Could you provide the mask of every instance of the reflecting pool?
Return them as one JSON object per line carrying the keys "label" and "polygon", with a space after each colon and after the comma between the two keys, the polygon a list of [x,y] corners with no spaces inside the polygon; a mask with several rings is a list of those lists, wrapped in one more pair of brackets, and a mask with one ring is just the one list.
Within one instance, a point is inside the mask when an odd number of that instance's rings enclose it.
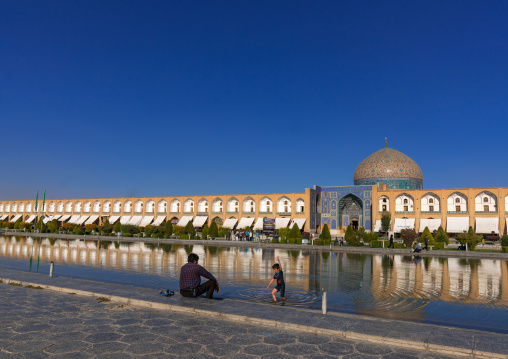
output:
{"label": "reflecting pool", "polygon": [[270,291],[265,289],[272,276],[271,266],[275,261],[276,256],[280,256],[286,279],[286,305],[315,309],[320,309],[322,287],[328,294],[328,310],[333,311],[446,325],[508,333],[508,261],[502,260],[415,257],[392,255],[377,255],[278,249],[222,247],[195,245],[190,240],[188,245],[112,242],[101,242],[90,240],[33,239],[29,237],[2,236],[0,240],[0,268],[28,271],[30,252],[34,257],[33,272],[40,255],[40,273],[49,273],[49,261],[55,261],[55,275],[133,285],[147,288],[147,293],[154,292],[159,288],[178,289],[180,267],[187,262],[187,254],[194,252],[200,256],[200,263],[217,277],[222,289],[221,297],[250,302],[271,302]]}

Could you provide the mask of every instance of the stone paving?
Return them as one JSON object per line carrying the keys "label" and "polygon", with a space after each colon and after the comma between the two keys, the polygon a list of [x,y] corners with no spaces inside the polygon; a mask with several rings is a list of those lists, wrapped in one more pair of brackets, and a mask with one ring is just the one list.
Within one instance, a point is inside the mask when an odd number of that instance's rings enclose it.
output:
{"label": "stone paving", "polygon": [[0,358],[198,358],[351,358],[384,358],[388,359],[405,358],[450,358],[445,356],[370,343],[287,331],[281,331],[245,323],[234,323],[213,318],[197,318],[190,314],[125,306],[111,302],[102,302],[96,298],[61,293],[43,289],[29,288],[1,283],[0,291]]}

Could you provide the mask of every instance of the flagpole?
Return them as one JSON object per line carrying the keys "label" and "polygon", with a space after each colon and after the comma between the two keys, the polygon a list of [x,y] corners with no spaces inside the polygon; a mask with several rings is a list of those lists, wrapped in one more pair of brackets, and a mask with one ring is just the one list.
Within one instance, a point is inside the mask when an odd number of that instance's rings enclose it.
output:
{"label": "flagpole", "polygon": [[[36,214],[36,224],[34,227],[34,233],[37,228],[38,206],[38,191],[37,189],[36,201],[34,209]],[[31,272],[32,263],[33,253],[33,247],[35,246],[32,246],[32,250],[30,254],[30,261],[29,268],[29,272]]]}
{"label": "flagpole", "polygon": [[[43,223],[42,222],[43,214],[45,203],[45,196],[46,190],[44,191],[44,195],[43,204],[41,210],[41,233],[42,231],[42,227]],[[38,258],[37,263],[37,274],[39,269],[40,255],[40,248],[41,246],[39,242]],[[42,238],[41,241],[42,243]]]}

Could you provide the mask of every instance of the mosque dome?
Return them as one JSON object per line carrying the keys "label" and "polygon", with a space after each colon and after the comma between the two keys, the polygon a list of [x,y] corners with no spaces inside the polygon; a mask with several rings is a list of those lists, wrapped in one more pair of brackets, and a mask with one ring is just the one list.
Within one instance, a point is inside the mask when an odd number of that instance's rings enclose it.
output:
{"label": "mosque dome", "polygon": [[423,177],[421,169],[416,162],[406,155],[389,147],[385,147],[364,159],[357,167],[354,174],[354,185],[375,185],[379,183],[388,185],[389,188],[400,189],[423,189]]}

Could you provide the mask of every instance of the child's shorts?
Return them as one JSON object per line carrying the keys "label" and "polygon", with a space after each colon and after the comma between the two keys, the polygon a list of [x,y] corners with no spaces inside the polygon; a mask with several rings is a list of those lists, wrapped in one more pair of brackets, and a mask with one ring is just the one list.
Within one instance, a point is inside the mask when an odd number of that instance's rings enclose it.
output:
{"label": "child's shorts", "polygon": [[285,284],[281,285],[278,285],[274,288],[279,292],[280,292],[281,297],[285,298]]}

